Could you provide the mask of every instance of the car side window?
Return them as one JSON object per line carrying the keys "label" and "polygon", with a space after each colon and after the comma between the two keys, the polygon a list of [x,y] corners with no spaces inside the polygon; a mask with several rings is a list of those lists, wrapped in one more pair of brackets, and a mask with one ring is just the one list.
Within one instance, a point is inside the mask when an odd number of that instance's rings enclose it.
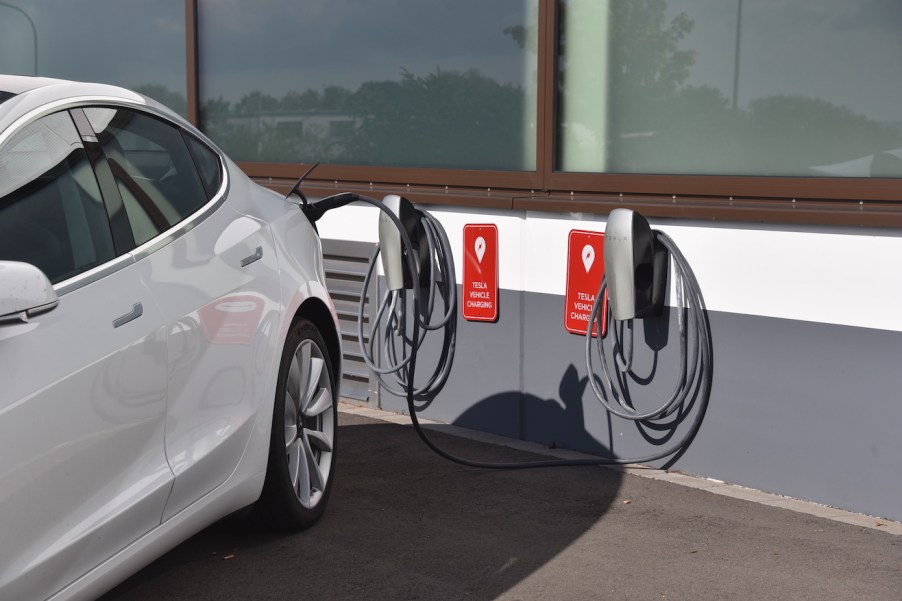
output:
{"label": "car side window", "polygon": [[97,181],[86,152],[70,115],[65,111],[46,116],[23,127],[0,148],[0,259],[26,262],[38,266],[54,284],[113,259],[115,254],[110,226]]}
{"label": "car side window", "polygon": [[196,164],[206,190],[208,199],[212,199],[218,190],[222,182],[221,162],[218,155],[206,145],[193,136],[186,133],[184,135]]}
{"label": "car side window", "polygon": [[137,245],[141,245],[185,219],[202,207],[208,199],[204,186],[185,141],[178,129],[153,117],[127,109],[92,107],[84,111],[102,147],[116,181]]}

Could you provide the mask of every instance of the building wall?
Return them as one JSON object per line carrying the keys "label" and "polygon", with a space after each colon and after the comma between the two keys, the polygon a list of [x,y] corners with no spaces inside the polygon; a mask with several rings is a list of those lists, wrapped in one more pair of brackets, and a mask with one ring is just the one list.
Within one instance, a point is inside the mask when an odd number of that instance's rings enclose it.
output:
{"label": "building wall", "polygon": [[[697,438],[671,468],[883,517],[900,519],[902,437],[896,435],[896,424],[902,423],[902,372],[896,367],[902,352],[902,316],[896,308],[902,296],[902,281],[887,265],[902,249],[902,240],[896,232],[696,223],[652,219],[652,227],[667,232],[683,251],[697,276],[708,306],[714,350],[713,386],[709,408]],[[438,420],[556,446],[621,457],[643,456],[661,446],[648,440],[636,425],[608,415],[587,385],[583,336],[567,333],[563,326],[567,236],[571,229],[605,231],[603,217],[541,214],[522,212],[470,212],[445,206],[430,211],[441,220],[451,239],[460,278],[462,228],[465,223],[496,223],[499,229],[500,311],[497,323],[459,321],[457,352],[448,384],[423,415]],[[650,405],[671,392],[676,372],[676,319],[673,315],[636,327],[636,372],[652,380],[632,390],[636,398]],[[323,236],[375,241],[377,213],[368,207],[350,207],[326,216],[320,228]],[[669,332],[655,362],[653,349],[646,344],[645,328]],[[387,410],[406,411],[405,400],[383,392],[380,404]]]}
{"label": "building wall", "polygon": [[[451,236],[459,266],[462,225],[491,222],[499,227],[501,307],[497,323],[460,322],[458,353],[449,383],[425,415],[523,438],[626,457],[654,446],[632,425],[610,420],[587,389],[582,337],[563,331],[566,236],[574,228],[602,231],[609,210],[625,205],[637,208],[676,240],[695,270],[708,304],[715,354],[712,401],[700,434],[675,468],[901,520],[902,453],[891,428],[898,423],[902,277],[895,261],[900,251],[902,151],[900,3],[683,0],[408,0],[392,3],[347,3],[283,0],[229,4],[205,0],[126,3],[114,0],[21,0],[0,8],[0,71],[116,83],[144,92],[187,116],[257,180],[285,193],[310,164],[321,161],[304,190],[397,190],[433,207]],[[375,242],[375,216],[362,207],[329,214],[321,229],[327,238]],[[674,361],[672,346],[639,356],[639,367],[658,370],[642,391],[650,400],[669,390]],[[648,324],[659,339],[673,340],[674,319]],[[381,401],[388,410],[402,407],[386,393]]]}

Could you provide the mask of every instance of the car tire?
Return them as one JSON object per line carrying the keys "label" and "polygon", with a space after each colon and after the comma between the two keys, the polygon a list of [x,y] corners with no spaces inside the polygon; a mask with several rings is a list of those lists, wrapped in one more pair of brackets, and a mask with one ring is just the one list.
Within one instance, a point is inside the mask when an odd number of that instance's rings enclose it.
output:
{"label": "car tire", "polygon": [[324,512],[333,485],[336,458],[337,408],[337,388],[331,359],[321,333],[311,321],[301,319],[291,327],[282,353],[275,397],[268,463],[264,487],[256,508],[259,519],[269,528],[279,530],[302,530],[314,524]]}

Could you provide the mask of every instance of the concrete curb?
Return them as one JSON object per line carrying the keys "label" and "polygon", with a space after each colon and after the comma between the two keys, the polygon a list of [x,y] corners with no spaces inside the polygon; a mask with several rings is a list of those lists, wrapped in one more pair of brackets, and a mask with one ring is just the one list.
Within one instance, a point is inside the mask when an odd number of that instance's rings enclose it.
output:
{"label": "concrete curb", "polygon": [[[720,495],[771,506],[830,520],[876,530],[902,537],[902,523],[843,510],[812,502],[805,501],[679,472],[637,466],[611,466],[606,468],[645,478],[663,481]],[[542,445],[419,418],[420,423],[427,429],[479,442],[503,446],[522,451],[563,459],[590,459],[596,456],[565,449],[552,449]],[[409,416],[380,410],[344,401],[339,404],[339,411],[404,426],[412,426]]]}

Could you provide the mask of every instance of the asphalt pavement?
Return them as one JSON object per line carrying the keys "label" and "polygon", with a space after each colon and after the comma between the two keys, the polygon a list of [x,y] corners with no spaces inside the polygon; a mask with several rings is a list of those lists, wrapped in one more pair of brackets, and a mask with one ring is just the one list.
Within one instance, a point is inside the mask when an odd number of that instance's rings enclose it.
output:
{"label": "asphalt pavement", "polygon": [[[711,600],[742,599],[894,601],[902,600],[902,540],[900,524],[860,517],[864,527],[766,504],[615,470],[593,467],[497,472],[461,467],[428,451],[410,427],[371,418],[355,410],[340,413],[338,473],[325,518],[308,531],[289,535],[265,532],[241,520],[225,520],[196,535],[103,597],[103,601],[182,600],[194,601],[327,599],[516,600]],[[492,461],[535,459],[535,454],[437,432],[433,438],[457,454]]]}

